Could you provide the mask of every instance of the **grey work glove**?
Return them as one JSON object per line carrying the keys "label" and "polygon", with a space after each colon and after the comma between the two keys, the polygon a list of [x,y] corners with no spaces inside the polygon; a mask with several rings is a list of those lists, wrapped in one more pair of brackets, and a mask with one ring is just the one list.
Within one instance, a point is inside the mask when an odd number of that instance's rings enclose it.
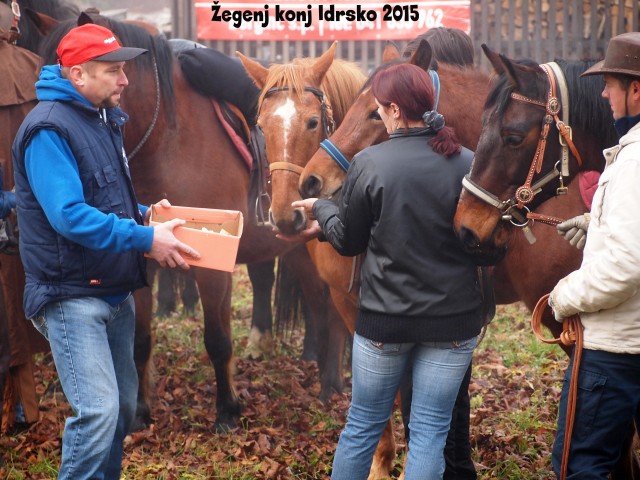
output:
{"label": "grey work glove", "polygon": [[552,291],[548,298],[548,304],[552,310],[552,312],[556,321],[563,323],[564,318],[560,316],[557,312],[555,305],[553,294],[553,292]]}
{"label": "grey work glove", "polygon": [[590,215],[588,212],[565,221],[557,225],[557,230],[558,234],[564,237],[573,246],[581,250],[585,247],[587,232],[590,220]]}

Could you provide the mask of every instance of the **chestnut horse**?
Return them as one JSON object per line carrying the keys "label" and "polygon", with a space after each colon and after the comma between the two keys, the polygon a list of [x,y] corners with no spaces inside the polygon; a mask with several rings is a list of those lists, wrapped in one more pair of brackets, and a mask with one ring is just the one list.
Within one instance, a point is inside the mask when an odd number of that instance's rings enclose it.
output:
{"label": "chestnut horse", "polygon": [[[273,65],[268,68],[238,53],[245,69],[262,91],[260,96],[257,125],[264,132],[266,156],[269,163],[271,186],[273,196],[270,215],[277,209],[277,203],[281,202],[279,193],[297,184],[296,170],[302,170],[295,163],[303,161],[315,151],[323,138],[341,121],[366,77],[355,64],[341,60],[334,60],[336,42],[324,54],[316,59],[305,58],[295,60],[291,64]],[[341,360],[344,349],[345,333],[339,313],[344,309],[344,299],[335,297],[329,284],[330,294],[333,304],[329,303],[329,348],[334,350],[329,356],[339,374],[332,387],[340,393],[343,387]],[[313,260],[319,248],[332,248],[314,241],[306,245]],[[319,270],[320,276],[326,281],[325,271]]]}
{"label": "chestnut horse", "polygon": [[[521,296],[531,310],[539,298],[550,291],[560,279],[579,266],[582,254],[556,234],[553,228],[537,223],[527,225],[538,239],[534,246],[527,245],[519,228],[513,224],[527,224],[527,218],[536,218],[529,211],[566,219],[588,211],[580,193],[580,176],[589,171],[601,172],[604,167],[603,149],[616,143],[609,105],[599,96],[603,86],[600,78],[578,78],[592,62],[577,62],[561,61],[540,65],[530,62],[515,62],[482,46],[498,76],[489,93],[482,113],[473,116],[482,119],[482,129],[471,170],[464,184],[455,218],[455,228],[470,254],[475,256],[480,263],[507,266],[514,284],[525,287],[528,293]],[[627,448],[612,474],[613,478],[638,478],[639,470],[633,447],[632,425]],[[570,126],[573,136],[563,136],[559,126]],[[568,187],[567,195],[556,196]],[[560,324],[556,322],[556,336]],[[539,139],[546,135],[546,142]],[[547,325],[554,321],[548,318]]]}
{"label": "chestnut horse", "polygon": [[[248,213],[249,172],[243,160],[216,116],[209,99],[193,89],[188,83],[166,39],[161,36],[152,36],[139,26],[82,14],[77,22],[68,20],[53,28],[42,42],[41,52],[46,63],[56,63],[55,50],[62,36],[77,23],[96,21],[112,29],[124,45],[145,48],[150,52],[128,63],[126,70],[130,83],[123,93],[122,108],[134,114],[125,129],[125,147],[129,154],[131,173],[138,200],[145,205],[166,197],[175,205],[193,206],[243,211],[245,223],[237,259],[238,263],[264,263],[291,249],[291,245],[276,239],[270,228],[256,226]],[[205,346],[214,368],[217,382],[215,429],[223,430],[237,426],[241,410],[240,402],[234,388],[233,375],[233,356],[230,321],[232,279],[230,273],[194,267],[192,272],[199,287],[203,309]],[[152,301],[150,288],[136,292],[137,325],[136,336],[136,360],[139,365],[147,363],[150,356]],[[300,278],[314,280],[315,270],[310,262],[297,261],[292,263],[308,270],[299,274]],[[310,298],[325,288],[319,281],[310,287],[314,291]],[[147,383],[141,378],[141,390]]]}

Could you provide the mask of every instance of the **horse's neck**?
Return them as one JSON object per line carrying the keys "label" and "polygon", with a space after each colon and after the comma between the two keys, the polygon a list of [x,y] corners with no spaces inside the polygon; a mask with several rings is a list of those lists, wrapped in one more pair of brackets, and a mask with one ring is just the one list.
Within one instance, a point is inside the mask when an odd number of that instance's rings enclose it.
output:
{"label": "horse's neck", "polygon": [[596,171],[603,172],[605,165],[605,159],[603,154],[603,150],[614,145],[605,145],[598,135],[584,130],[575,130],[573,133],[573,140],[582,160],[582,164],[579,169],[581,171]]}
{"label": "horse's neck", "polygon": [[464,146],[472,150],[476,150],[481,128],[481,118],[486,97],[489,91],[489,75],[481,70],[473,68],[459,68],[442,64],[438,71],[441,86],[440,103],[438,109],[444,116],[447,125],[453,127],[459,139]]}

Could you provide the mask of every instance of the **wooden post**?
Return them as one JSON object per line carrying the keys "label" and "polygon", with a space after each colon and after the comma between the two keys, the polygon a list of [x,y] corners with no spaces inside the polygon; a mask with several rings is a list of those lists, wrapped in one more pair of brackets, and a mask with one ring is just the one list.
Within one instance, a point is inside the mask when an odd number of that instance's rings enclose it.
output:
{"label": "wooden post", "polygon": [[193,0],[172,0],[172,38],[182,38],[197,41],[195,15],[195,6]]}

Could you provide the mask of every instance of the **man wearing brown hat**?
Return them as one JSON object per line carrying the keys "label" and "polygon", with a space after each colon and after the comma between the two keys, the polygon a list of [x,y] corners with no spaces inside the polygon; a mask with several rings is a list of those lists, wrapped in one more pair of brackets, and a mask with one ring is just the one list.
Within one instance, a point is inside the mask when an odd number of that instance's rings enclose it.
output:
{"label": "man wearing brown hat", "polygon": [[[614,37],[609,43],[605,59],[587,70],[583,75],[603,75],[604,85],[602,95],[610,104],[615,126],[621,138],[618,145],[604,151],[606,165],[593,200],[589,222],[577,217],[572,228],[561,232],[570,240],[587,232],[582,266],[561,280],[551,293],[549,301],[557,320],[579,313],[584,329],[584,348],[580,367],[575,418],[567,467],[567,479],[606,479],[621,453],[622,443],[627,435],[629,427],[640,407],[640,216],[637,211],[640,204],[640,32],[632,32]],[[560,470],[564,444],[565,416],[570,378],[570,367],[563,385],[556,438],[553,450],[553,465],[557,475]]]}
{"label": "man wearing brown hat", "polygon": [[66,420],[62,444],[62,459],[58,479],[120,479],[123,442],[135,413],[138,382],[133,356],[135,317],[132,292],[146,285],[144,252],[164,266],[189,268],[181,254],[199,257],[198,253],[175,238],[172,230],[185,221],[173,220],[154,227],[148,226],[148,209],[137,203],[130,176],[121,130],[128,117],[118,106],[128,81],[123,69],[124,64],[147,50],[122,47],[109,29],[92,24],[87,24],[71,30],[60,42],[57,51],[60,64],[43,67],[36,88],[39,103],[24,120],[13,144],[13,155],[18,213],[20,220],[20,252],[26,275],[24,302],[25,314],[49,341],[62,387],[75,415]]}

